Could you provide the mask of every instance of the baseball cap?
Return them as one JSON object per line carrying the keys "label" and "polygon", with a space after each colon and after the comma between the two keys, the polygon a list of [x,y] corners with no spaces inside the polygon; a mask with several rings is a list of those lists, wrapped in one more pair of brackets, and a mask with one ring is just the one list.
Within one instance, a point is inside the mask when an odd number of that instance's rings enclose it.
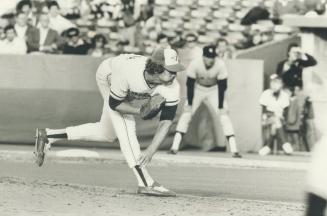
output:
{"label": "baseball cap", "polygon": [[215,58],[217,55],[216,51],[216,47],[211,45],[209,45],[204,47],[203,48],[203,56],[209,58]]}
{"label": "baseball cap", "polygon": [[184,71],[185,69],[185,67],[181,64],[180,64],[178,60],[178,56],[176,51],[170,48],[165,48],[161,47],[159,48],[158,48],[152,53],[151,60],[156,63],[162,65],[165,69],[169,71],[176,72]]}

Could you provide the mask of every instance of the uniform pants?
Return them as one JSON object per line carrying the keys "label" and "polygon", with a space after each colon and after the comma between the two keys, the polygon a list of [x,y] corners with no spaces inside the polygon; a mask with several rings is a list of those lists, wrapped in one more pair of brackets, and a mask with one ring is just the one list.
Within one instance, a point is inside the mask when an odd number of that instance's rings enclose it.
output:
{"label": "uniform pants", "polygon": [[123,115],[113,110],[109,106],[110,79],[99,76],[102,70],[110,70],[109,64],[102,63],[98,68],[97,72],[96,81],[100,92],[104,101],[103,105],[102,114],[99,122],[93,123],[88,123],[76,126],[66,128],[66,132],[69,140],[77,140],[98,141],[102,141],[111,142],[118,138],[120,145],[121,150],[128,164],[131,168],[135,166],[138,158],[140,155],[140,146],[136,136],[136,131],[135,120],[133,115]]}
{"label": "uniform pants", "polygon": [[[219,117],[222,127],[225,136],[229,136],[234,135],[234,131],[231,120],[230,119],[228,115],[226,114],[221,115],[219,112],[218,105],[218,87],[217,85],[210,87],[204,87],[199,85],[195,85],[194,95],[191,114],[190,112],[183,112],[177,124],[176,132],[177,131],[182,133],[186,133],[188,129],[190,121],[192,116],[204,100],[208,100],[209,104],[212,106],[213,110],[216,110],[217,114]],[[224,109],[228,110],[227,109],[227,104],[225,101],[224,105]]]}

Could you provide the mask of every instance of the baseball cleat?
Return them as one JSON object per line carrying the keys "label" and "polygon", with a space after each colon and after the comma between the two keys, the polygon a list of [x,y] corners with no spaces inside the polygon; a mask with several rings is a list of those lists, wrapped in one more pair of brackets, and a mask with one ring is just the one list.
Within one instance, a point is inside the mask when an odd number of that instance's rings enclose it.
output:
{"label": "baseball cleat", "polygon": [[178,150],[175,150],[171,149],[166,153],[170,154],[174,154],[174,155],[178,153]]}
{"label": "baseball cleat", "polygon": [[287,142],[288,143],[284,143],[282,146],[283,151],[284,149],[285,154],[290,155],[292,154],[294,150],[293,149],[291,144]]}
{"label": "baseball cleat", "polygon": [[35,149],[34,153],[35,157],[35,161],[38,166],[42,166],[44,161],[45,155],[45,149],[47,142],[48,144],[47,134],[45,129],[41,129],[37,128],[36,131]]}
{"label": "baseball cleat", "polygon": [[141,194],[151,196],[168,197],[176,197],[176,193],[164,187],[157,182],[153,182],[155,183],[151,186],[145,186],[147,187],[142,186],[139,186],[138,191],[137,189],[137,194]]}
{"label": "baseball cleat", "polygon": [[232,154],[232,157],[235,158],[242,158],[242,155],[240,153],[236,152]]}

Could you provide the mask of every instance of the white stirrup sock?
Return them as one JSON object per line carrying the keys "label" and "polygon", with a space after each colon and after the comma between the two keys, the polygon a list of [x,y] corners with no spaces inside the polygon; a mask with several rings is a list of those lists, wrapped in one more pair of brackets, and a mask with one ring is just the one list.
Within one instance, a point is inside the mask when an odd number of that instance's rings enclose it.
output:
{"label": "white stirrup sock", "polygon": [[231,135],[233,136],[228,136],[228,141],[230,149],[231,152],[234,153],[238,152],[237,148],[237,144],[236,141],[235,136]]}
{"label": "white stirrup sock", "polygon": [[142,168],[137,165],[138,166],[136,166],[132,168],[135,176],[136,176],[138,182],[138,186],[152,186],[154,182],[154,181],[146,169],[147,168]]}
{"label": "white stirrup sock", "polygon": [[182,133],[178,132],[177,131],[174,137],[173,144],[171,148],[171,150],[175,150],[178,151],[179,149],[182,138]]}

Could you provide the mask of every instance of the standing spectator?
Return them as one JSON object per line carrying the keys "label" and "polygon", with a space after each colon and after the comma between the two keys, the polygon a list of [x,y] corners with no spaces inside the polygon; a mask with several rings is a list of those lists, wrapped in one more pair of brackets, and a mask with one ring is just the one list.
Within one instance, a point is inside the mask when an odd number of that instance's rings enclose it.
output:
{"label": "standing spectator", "polygon": [[279,63],[277,67],[277,74],[282,78],[285,88],[286,88],[291,91],[292,95],[296,94],[299,90],[302,90],[303,86],[303,82],[302,78],[303,68],[313,66],[317,64],[317,62],[314,57],[306,53],[302,52],[300,47],[297,43],[293,43],[289,45],[288,50],[288,58],[285,60]]}
{"label": "standing spectator", "polygon": [[73,27],[77,27],[73,23],[62,16],[60,14],[60,9],[58,3],[55,1],[50,1],[47,5],[49,11],[50,19],[50,28],[51,28],[57,31],[60,35],[66,30]]}
{"label": "standing spectator", "polygon": [[92,38],[92,42],[91,46],[92,46],[88,53],[90,55],[94,57],[100,57],[105,55],[106,54],[105,50],[105,46],[107,43],[107,39],[101,34],[97,34]]}
{"label": "standing spectator", "polygon": [[227,40],[223,38],[221,38],[217,40],[217,46],[216,44],[217,53],[218,57],[222,59],[232,59],[234,57],[234,53],[235,51],[234,47],[230,46]]}
{"label": "standing spectator", "polygon": [[[277,70],[277,74],[282,78],[284,84],[284,88],[288,91],[291,96],[291,103],[289,107],[287,116],[286,125],[286,129],[290,138],[294,143],[299,141],[299,134],[300,128],[302,124],[303,119],[302,119],[304,107],[306,103],[307,99],[302,90],[303,86],[303,81],[302,77],[303,69],[307,67],[313,66],[317,64],[317,62],[314,57],[306,53],[302,52],[300,46],[295,43],[291,43],[288,48],[288,58],[278,64]],[[308,131],[313,131],[312,125],[309,124],[307,125]],[[300,143],[296,143],[297,145]]]}
{"label": "standing spectator", "polygon": [[75,28],[71,28],[67,30],[66,35],[68,39],[68,40],[64,45],[63,50],[63,54],[83,55],[86,55],[88,52],[90,48],[90,46],[86,41],[81,38],[80,37],[80,33],[79,29]]}
{"label": "standing spectator", "polygon": [[6,39],[2,41],[0,41],[0,54],[26,54],[27,50],[27,48],[26,44],[24,40],[18,37],[17,37],[14,26],[10,25],[9,25],[5,27],[4,31],[6,35]]}
{"label": "standing spectator", "polygon": [[18,37],[26,41],[28,40],[28,36],[31,35],[31,34],[35,29],[36,28],[29,24],[28,23],[28,18],[26,14],[22,12],[19,12],[16,16],[16,23],[14,26],[17,36]]}
{"label": "standing spectator", "polygon": [[263,131],[265,136],[265,142],[266,142],[264,146],[259,152],[260,155],[266,155],[270,153],[273,146],[274,139],[277,138],[278,142],[282,143],[282,148],[286,154],[291,154],[293,151],[291,144],[286,141],[284,129],[284,118],[285,112],[289,104],[290,99],[288,94],[282,90],[282,80],[274,73],[270,78],[270,88],[264,91],[261,95],[259,103],[261,104],[262,108],[262,115]]}
{"label": "standing spectator", "polygon": [[40,16],[38,28],[31,32],[31,33],[28,37],[27,43],[28,47],[28,52],[34,52],[55,53],[57,52],[61,42],[61,39],[58,33],[54,30],[50,28],[49,27],[50,19],[48,14],[41,14]]}

